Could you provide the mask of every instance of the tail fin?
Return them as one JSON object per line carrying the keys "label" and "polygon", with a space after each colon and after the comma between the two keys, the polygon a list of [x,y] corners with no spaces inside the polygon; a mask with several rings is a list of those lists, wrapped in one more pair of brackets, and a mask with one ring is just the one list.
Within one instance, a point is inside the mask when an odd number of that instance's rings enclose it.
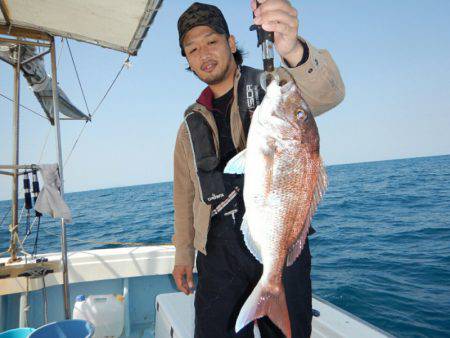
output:
{"label": "tail fin", "polygon": [[245,326],[252,321],[267,315],[270,319],[284,334],[287,338],[291,338],[291,332],[290,323],[285,294],[284,287],[280,285],[281,289],[276,287],[277,292],[271,292],[267,287],[263,288],[260,280],[257,285],[242,307],[236,322],[235,329],[236,333],[239,331]]}

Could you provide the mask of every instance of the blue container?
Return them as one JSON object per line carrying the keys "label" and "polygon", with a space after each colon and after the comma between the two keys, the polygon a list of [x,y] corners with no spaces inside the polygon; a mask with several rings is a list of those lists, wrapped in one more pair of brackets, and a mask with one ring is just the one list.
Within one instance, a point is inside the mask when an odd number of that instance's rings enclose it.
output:
{"label": "blue container", "polygon": [[41,327],[37,329],[27,337],[30,338],[88,338],[93,336],[94,332],[94,326],[87,321],[81,320],[75,319],[77,320],[65,320],[48,324]]}
{"label": "blue container", "polygon": [[0,338],[24,338],[28,337],[30,333],[31,333],[36,329],[32,328],[16,328],[18,329],[13,329],[0,333]]}

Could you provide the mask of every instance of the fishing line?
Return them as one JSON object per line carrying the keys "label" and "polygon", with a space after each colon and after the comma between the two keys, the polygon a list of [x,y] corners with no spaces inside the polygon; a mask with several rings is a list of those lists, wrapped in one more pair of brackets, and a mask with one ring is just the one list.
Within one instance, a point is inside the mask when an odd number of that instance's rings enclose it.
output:
{"label": "fishing line", "polygon": [[[6,218],[9,214],[11,210],[12,209],[8,209],[8,211],[5,215],[0,223],[0,228],[2,227],[4,222]],[[0,257],[1,257],[5,254],[9,252],[8,250],[6,251],[0,252]]]}
{"label": "fishing line", "polygon": [[[99,102],[94,110],[90,116],[91,120],[97,112],[111,90],[124,68],[129,65],[129,61],[130,57],[129,54],[126,59],[123,63],[120,69],[110,85],[102,98]],[[64,166],[66,166],[75,148],[85,129],[87,124],[90,121],[86,121],[79,133],[79,134],[75,140],[73,145],[69,153],[64,162]]]}
{"label": "fishing line", "polygon": [[66,167],[69,160],[73,152],[74,151],[77,144],[83,133],[85,128],[86,128],[88,121],[85,121],[85,122],[76,139],[75,140],[73,145],[71,149],[64,162],[64,167]]}
{"label": "fishing line", "polygon": [[66,41],[68,48],[69,52],[76,75],[81,92],[85,103],[86,109],[89,115],[90,116],[91,116],[87,101],[79,75],[73,56],[70,46],[69,42],[66,37]]}
{"label": "fishing line", "polygon": [[127,59],[124,61],[119,71],[114,79],[103,97],[95,109],[92,114],[92,118],[93,117],[95,113],[96,113],[100,106],[103,102],[106,97],[109,93],[119,76],[126,65],[128,67],[130,63],[129,58],[130,60],[130,55],[128,55]]}
{"label": "fishing line", "polygon": [[0,223],[0,227],[3,225],[4,221],[9,214],[11,210],[12,209],[8,209],[7,213],[5,215]]}
{"label": "fishing line", "polygon": [[49,137],[50,134],[52,130],[52,126],[50,125],[48,129],[48,131],[42,148],[41,151],[39,158],[37,162],[39,164],[40,164],[44,153],[46,149],[47,144]]}
{"label": "fishing line", "polygon": [[60,52],[57,62],[57,67],[59,67],[59,65],[62,55],[64,44],[64,39],[65,38],[61,37],[61,43]]}
{"label": "fishing line", "polygon": [[[49,119],[45,116],[25,106],[21,104],[19,104],[19,106],[33,113],[34,114],[39,116],[47,120]],[[14,103],[15,101],[7,96],[1,93],[0,92],[0,96]]]}

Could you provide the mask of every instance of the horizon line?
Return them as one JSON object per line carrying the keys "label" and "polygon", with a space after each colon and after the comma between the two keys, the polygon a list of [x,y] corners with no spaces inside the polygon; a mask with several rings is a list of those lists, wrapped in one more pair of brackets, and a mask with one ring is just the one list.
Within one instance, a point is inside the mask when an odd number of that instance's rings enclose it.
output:
{"label": "horizon line", "polygon": [[[351,165],[368,163],[387,162],[389,161],[404,160],[422,158],[435,157],[450,156],[450,154],[440,154],[438,155],[432,155],[420,156],[408,157],[398,158],[379,160],[367,161],[353,162],[343,163],[329,164],[325,164],[325,167],[332,167],[346,165]],[[65,192],[65,194],[69,194],[86,192],[95,191],[124,188],[129,187],[133,187],[158,184],[169,183],[173,182],[173,180],[168,181],[164,181],[144,183],[127,185],[123,185],[108,187],[103,187],[84,190],[70,191]],[[11,201],[11,199],[2,199],[0,202]],[[23,198],[19,198],[19,200],[23,200]]]}

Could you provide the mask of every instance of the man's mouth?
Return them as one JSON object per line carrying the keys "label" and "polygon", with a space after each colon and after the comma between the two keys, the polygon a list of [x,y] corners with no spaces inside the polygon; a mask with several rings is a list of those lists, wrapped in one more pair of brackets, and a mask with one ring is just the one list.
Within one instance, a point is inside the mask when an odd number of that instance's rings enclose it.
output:
{"label": "man's mouth", "polygon": [[213,71],[217,65],[217,62],[213,61],[209,61],[204,63],[203,63],[201,67],[201,70],[208,73]]}

